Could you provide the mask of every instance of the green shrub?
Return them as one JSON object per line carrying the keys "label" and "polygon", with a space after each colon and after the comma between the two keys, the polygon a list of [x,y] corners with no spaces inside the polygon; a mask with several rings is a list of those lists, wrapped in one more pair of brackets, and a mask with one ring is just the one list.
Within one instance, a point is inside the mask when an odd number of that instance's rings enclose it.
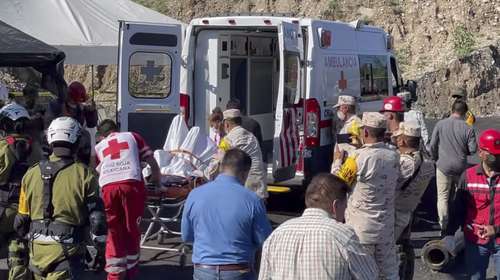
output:
{"label": "green shrub", "polygon": [[475,40],[474,35],[463,26],[459,26],[457,27],[456,27],[453,33],[453,42],[455,53],[460,57],[464,57],[470,54],[472,51],[475,44]]}
{"label": "green shrub", "polygon": [[338,1],[336,0],[330,0],[328,4],[328,9],[333,13],[336,9],[337,11],[338,5]]}

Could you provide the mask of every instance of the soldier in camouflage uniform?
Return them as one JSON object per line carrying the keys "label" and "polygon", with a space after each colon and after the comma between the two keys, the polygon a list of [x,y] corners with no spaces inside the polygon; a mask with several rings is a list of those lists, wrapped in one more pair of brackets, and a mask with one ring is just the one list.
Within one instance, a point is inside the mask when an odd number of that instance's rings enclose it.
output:
{"label": "soldier in camouflage uniform", "polygon": [[338,154],[340,153],[340,157],[334,154],[334,160],[337,160],[332,165],[332,173],[334,173],[336,167],[340,166],[345,156],[350,155],[355,149],[359,147],[359,128],[361,125],[361,119],[356,114],[356,100],[354,96],[340,95],[337,103],[334,107],[337,111],[337,117],[334,122],[335,134],[334,137],[336,140],[334,151]]}
{"label": "soldier in camouflage uniform", "polygon": [[393,134],[394,141],[397,145],[400,156],[400,165],[401,175],[398,180],[398,185],[396,190],[395,209],[395,238],[399,253],[400,259],[400,275],[401,279],[412,279],[413,275],[414,261],[414,253],[410,243],[411,231],[411,224],[414,210],[416,209],[434,173],[434,166],[432,162],[425,159],[420,149],[421,133],[421,128],[417,123],[406,121],[400,124],[400,129]]}
{"label": "soldier in camouflage uniform", "polygon": [[25,134],[25,126],[29,119],[29,114],[23,107],[15,103],[11,103],[4,106],[0,111],[0,127],[5,135],[0,141],[0,239],[1,245],[8,245],[9,257],[8,261],[9,271],[9,280],[18,280],[31,279],[31,274],[27,268],[28,262],[28,251],[26,245],[26,241],[16,234],[14,227],[14,220],[18,210],[18,205],[21,179],[28,168],[27,159],[31,152],[30,145],[30,139]]}
{"label": "soldier in camouflage uniform", "polygon": [[352,226],[366,250],[374,256],[382,276],[385,279],[399,279],[398,272],[398,263],[394,235],[394,202],[397,180],[399,176],[399,154],[383,142],[386,130],[386,118],[380,113],[369,112],[363,114],[361,138],[364,145],[359,149],[354,151],[340,168],[337,175],[348,183],[352,180],[344,175],[354,174],[352,190],[348,202],[346,213],[346,224]]}

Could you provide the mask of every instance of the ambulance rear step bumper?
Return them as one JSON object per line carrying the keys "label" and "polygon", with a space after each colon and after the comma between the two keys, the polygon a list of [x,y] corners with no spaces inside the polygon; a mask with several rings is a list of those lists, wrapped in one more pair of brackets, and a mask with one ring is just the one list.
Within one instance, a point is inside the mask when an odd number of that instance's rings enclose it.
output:
{"label": "ambulance rear step bumper", "polygon": [[272,174],[272,164],[268,164],[267,167],[267,183],[268,187],[271,186],[279,186],[288,187],[292,189],[303,189],[305,190],[303,173],[301,173],[297,172],[295,176],[295,177],[285,181],[275,182],[275,181]]}

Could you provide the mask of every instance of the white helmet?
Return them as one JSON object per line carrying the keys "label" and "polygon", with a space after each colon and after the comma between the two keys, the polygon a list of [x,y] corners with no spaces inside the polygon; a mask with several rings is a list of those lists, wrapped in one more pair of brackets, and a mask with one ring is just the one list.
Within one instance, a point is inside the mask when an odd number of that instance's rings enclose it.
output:
{"label": "white helmet", "polygon": [[78,121],[70,117],[59,117],[52,121],[48,129],[47,134],[47,140],[49,144],[59,141],[68,142],[72,144],[76,143],[81,133],[82,128]]}
{"label": "white helmet", "polygon": [[29,119],[29,114],[27,110],[22,106],[16,103],[11,103],[4,106],[0,110],[0,116],[8,118],[13,121],[16,121],[22,118],[26,118]]}

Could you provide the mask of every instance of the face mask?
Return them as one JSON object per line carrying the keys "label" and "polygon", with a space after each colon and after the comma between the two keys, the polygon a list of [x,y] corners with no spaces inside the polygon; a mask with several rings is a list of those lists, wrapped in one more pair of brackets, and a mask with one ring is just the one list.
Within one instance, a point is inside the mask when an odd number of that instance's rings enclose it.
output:
{"label": "face mask", "polygon": [[338,110],[337,111],[337,116],[339,120],[344,121],[345,121],[346,116],[342,111]]}
{"label": "face mask", "polygon": [[488,154],[485,160],[485,164],[490,168],[495,171],[500,171],[500,156],[495,156],[490,154],[489,156]]}

